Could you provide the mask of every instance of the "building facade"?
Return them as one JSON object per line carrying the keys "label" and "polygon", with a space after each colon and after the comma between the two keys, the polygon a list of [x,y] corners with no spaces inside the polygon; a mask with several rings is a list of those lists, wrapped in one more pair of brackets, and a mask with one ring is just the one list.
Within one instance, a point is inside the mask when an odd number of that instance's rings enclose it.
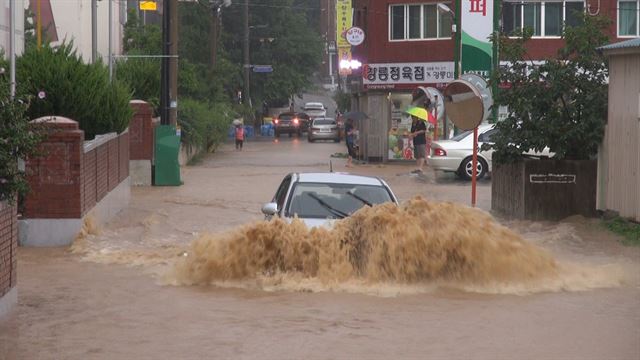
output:
{"label": "building facade", "polygon": [[23,0],[0,0],[0,49],[4,54],[5,58],[9,56],[10,42],[10,21],[11,17],[10,6],[10,1],[14,2],[15,17],[16,23],[15,29],[16,43],[16,54],[19,55],[24,51],[24,17],[25,5]]}
{"label": "building facade", "polygon": [[[366,35],[364,43],[352,48],[353,57],[363,63],[363,67],[350,75],[349,82],[353,96],[352,109],[366,112],[372,119],[367,123],[361,124],[361,155],[371,161],[382,161],[404,158],[403,146],[407,139],[402,136],[410,125],[410,120],[403,115],[403,110],[416,101],[416,90],[420,87],[430,87],[442,89],[455,78],[454,60],[456,49],[454,20],[452,14],[446,11],[447,7],[455,12],[456,1],[400,0],[353,0],[353,24],[363,29]],[[543,60],[555,56],[564,43],[561,37],[564,24],[576,25],[580,11],[592,15],[605,15],[613,20],[609,30],[611,42],[616,42],[640,36],[640,0],[572,0],[538,1],[523,0],[519,1],[502,1],[498,16],[501,30],[508,33],[520,28],[532,28],[534,36],[527,45],[529,53],[533,60]],[[471,8],[484,9],[490,0],[460,0],[471,2]]]}
{"label": "building facade", "polygon": [[[54,45],[72,41],[79,55],[87,62],[92,60],[92,0],[67,0],[63,1],[49,0],[39,0],[41,12],[43,39]],[[112,51],[114,55],[122,55],[122,41],[124,33],[124,25],[127,19],[127,5],[126,1],[106,0],[97,1],[97,55],[106,62],[109,54],[109,6],[112,6]],[[38,0],[29,0],[29,9],[33,14],[37,14]]]}

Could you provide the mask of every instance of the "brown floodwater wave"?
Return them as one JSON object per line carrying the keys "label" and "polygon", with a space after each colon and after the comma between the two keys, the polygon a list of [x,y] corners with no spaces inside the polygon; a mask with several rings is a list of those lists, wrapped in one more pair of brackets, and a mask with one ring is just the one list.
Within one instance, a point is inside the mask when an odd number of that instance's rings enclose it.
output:
{"label": "brown floodwater wave", "polygon": [[206,234],[194,240],[191,246],[164,278],[165,283],[176,285],[194,285],[213,284],[224,286],[312,291],[337,290],[357,292],[390,293],[414,292],[442,286],[477,292],[500,293],[526,293],[543,291],[576,290],[619,285],[621,280],[619,272],[604,268],[591,268],[559,264],[549,252],[524,240],[521,236],[498,223],[486,212],[454,203],[434,202],[417,197],[399,206],[388,204],[363,208],[351,216],[335,223],[334,228],[307,228],[299,219],[289,223],[279,219],[247,225],[226,233],[214,235]]}

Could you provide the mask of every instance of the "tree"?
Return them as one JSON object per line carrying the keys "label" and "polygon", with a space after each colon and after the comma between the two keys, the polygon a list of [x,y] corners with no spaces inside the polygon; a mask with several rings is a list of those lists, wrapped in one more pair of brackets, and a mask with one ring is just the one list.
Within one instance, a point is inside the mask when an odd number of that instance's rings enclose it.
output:
{"label": "tree", "polygon": [[534,64],[528,60],[525,45],[532,35],[528,29],[516,35],[516,39],[501,35],[499,39],[502,58],[510,64],[496,72],[492,80],[504,85],[497,95],[494,106],[508,106],[508,116],[502,121],[497,123],[498,134],[493,137],[496,143],[483,147],[496,149],[493,159],[499,163],[513,162],[521,158],[524,149],[542,151],[547,145],[557,159],[591,159],[596,153],[604,132],[604,125],[607,113],[607,85],[608,71],[606,59],[597,51],[597,47],[608,42],[607,31],[610,21],[602,17],[585,16],[579,26],[566,28],[563,35],[566,45],[560,50],[557,59],[547,59],[543,64]]}
{"label": "tree", "polygon": [[[254,104],[288,99],[291,95],[300,93],[311,86],[310,77],[320,66],[323,44],[319,32],[307,23],[309,11],[318,10],[306,2],[290,0],[252,0],[250,10],[250,25],[262,27],[252,29],[250,35],[250,59],[253,64],[267,64],[273,66],[273,74],[251,74],[251,93]],[[232,63],[243,64],[242,48],[243,30],[241,19],[242,4],[234,4],[223,13],[223,30],[222,41],[225,55]],[[241,81],[235,87],[241,87]]]}

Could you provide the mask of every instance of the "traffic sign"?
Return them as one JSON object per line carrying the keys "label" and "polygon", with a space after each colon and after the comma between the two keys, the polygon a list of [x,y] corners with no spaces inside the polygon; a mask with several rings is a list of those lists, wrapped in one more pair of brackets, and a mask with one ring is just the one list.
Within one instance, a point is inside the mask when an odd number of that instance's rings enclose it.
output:
{"label": "traffic sign", "polygon": [[252,65],[253,72],[256,73],[269,73],[273,72],[273,70],[272,65]]}
{"label": "traffic sign", "polygon": [[156,1],[141,1],[139,4],[139,6],[140,10],[145,11],[157,11],[157,5]]}

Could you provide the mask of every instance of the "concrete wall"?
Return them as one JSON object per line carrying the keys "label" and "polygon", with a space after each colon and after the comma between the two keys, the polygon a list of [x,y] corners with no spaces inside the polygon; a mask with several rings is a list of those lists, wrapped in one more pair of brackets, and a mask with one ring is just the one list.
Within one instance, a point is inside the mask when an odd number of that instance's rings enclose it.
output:
{"label": "concrete wall", "polygon": [[22,54],[24,47],[24,8],[25,4],[23,0],[0,0],[0,47],[4,52],[4,56],[8,58],[9,54],[10,36],[10,15],[9,2],[13,1],[15,5],[16,35],[16,54],[18,55]]}
{"label": "concrete wall", "polygon": [[17,237],[18,229],[16,219],[17,215],[15,206],[12,206],[5,202],[0,202],[0,318],[7,314],[17,301],[17,296],[16,283],[17,277],[16,273],[17,269]]}
{"label": "concrete wall", "polygon": [[[78,52],[85,61],[90,61],[92,54],[92,45],[91,0],[50,0],[52,10],[59,41],[52,45],[56,45],[65,40],[73,40]],[[126,2],[122,1],[116,1],[102,0],[97,2],[97,15],[98,21],[97,30],[98,28],[97,37],[98,42],[97,47],[98,54],[106,63],[108,56],[108,35],[109,23],[108,19],[109,5],[111,3],[113,7],[113,20],[112,25],[113,31],[112,35],[113,39],[112,45],[114,54],[122,54],[123,25],[126,23]]]}
{"label": "concrete wall", "polygon": [[129,158],[130,147],[128,130],[119,135],[114,133],[97,136],[94,140],[84,142],[84,132],[78,129],[78,122],[60,117],[35,119],[38,122],[46,121],[46,126],[51,128],[51,132],[41,146],[44,155],[38,158],[29,159],[26,163],[28,179],[32,191],[25,197],[24,219],[20,221],[20,244],[24,246],[60,246],[70,244],[81,227],[84,218],[89,215],[94,216],[98,222],[105,222],[127,205],[130,197]]}

